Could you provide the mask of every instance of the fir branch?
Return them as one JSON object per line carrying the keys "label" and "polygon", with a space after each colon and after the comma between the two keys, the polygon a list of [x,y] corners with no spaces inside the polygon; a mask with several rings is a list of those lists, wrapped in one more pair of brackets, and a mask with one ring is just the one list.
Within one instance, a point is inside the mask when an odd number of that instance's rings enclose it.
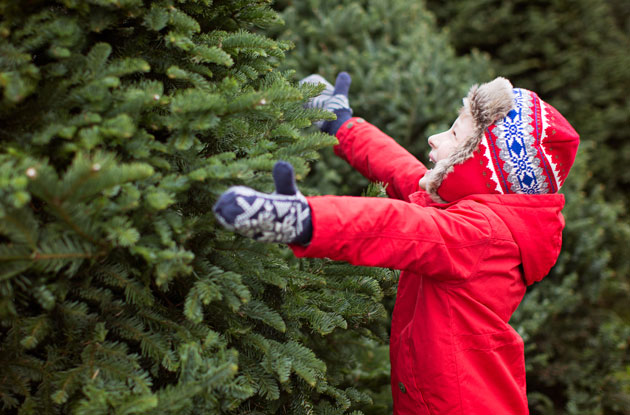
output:
{"label": "fir branch", "polygon": [[241,310],[252,319],[259,320],[282,333],[286,332],[286,325],[281,315],[261,301],[256,300],[252,300],[241,307]]}

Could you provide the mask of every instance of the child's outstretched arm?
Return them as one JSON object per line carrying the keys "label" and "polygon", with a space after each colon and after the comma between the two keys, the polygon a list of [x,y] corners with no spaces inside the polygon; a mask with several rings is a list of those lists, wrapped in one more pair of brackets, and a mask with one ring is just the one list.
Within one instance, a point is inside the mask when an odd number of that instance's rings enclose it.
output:
{"label": "child's outstretched arm", "polygon": [[457,205],[447,209],[436,209],[396,200],[381,198],[325,196],[305,198],[297,189],[292,167],[289,163],[278,162],[274,168],[273,174],[277,192],[270,195],[242,186],[230,188],[220,197],[214,207],[216,218],[227,228],[259,241],[289,243],[295,254],[300,257],[326,257],[336,260],[344,260],[356,265],[383,267],[421,272],[426,276],[446,280],[459,280],[469,277],[486,250],[492,238],[492,228],[486,214],[471,207]]}
{"label": "child's outstretched arm", "polygon": [[[447,209],[437,209],[385,198],[337,196],[307,197],[310,209],[313,233],[309,246],[290,245],[297,257],[313,257],[347,261],[353,265],[382,267],[415,272],[440,280],[462,280],[472,276],[495,236],[485,212],[481,212],[485,207],[454,206]],[[518,264],[518,257],[513,258]]]}
{"label": "child's outstretched arm", "polygon": [[338,75],[334,88],[323,77],[316,75],[311,75],[300,82],[323,83],[327,86],[322,94],[309,102],[306,106],[325,109],[338,115],[336,120],[326,122],[318,125],[321,130],[337,137],[340,143],[334,148],[336,154],[345,160],[368,179],[372,181],[386,183],[388,195],[396,199],[408,200],[409,195],[419,190],[418,182],[427,170],[425,166],[392,138],[385,134],[376,127],[361,118],[352,118],[352,110],[349,105],[348,95],[351,79],[347,73],[343,72]]}
{"label": "child's outstretched arm", "polygon": [[376,127],[360,118],[351,118],[335,133],[340,143],[334,147],[335,153],[345,160],[365,177],[372,181],[387,183],[386,191],[390,197],[407,201],[412,193],[421,190],[418,183],[428,169],[419,160],[400,145],[392,138],[384,133]]}

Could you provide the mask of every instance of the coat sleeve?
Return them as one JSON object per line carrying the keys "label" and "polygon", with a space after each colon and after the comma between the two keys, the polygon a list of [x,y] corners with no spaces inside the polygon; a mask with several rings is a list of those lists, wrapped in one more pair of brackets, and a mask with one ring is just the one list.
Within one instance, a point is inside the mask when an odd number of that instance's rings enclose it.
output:
{"label": "coat sleeve", "polygon": [[349,120],[341,126],[336,135],[339,141],[334,150],[336,154],[345,160],[369,180],[377,182],[383,182],[387,184],[387,192],[390,197],[408,201],[408,196],[419,190],[418,182],[428,169],[420,161],[390,137],[371,124],[360,118],[355,117]]}
{"label": "coat sleeve", "polygon": [[308,246],[290,246],[297,257],[322,257],[346,261],[354,265],[383,267],[410,271],[441,280],[460,280],[468,278],[476,270],[477,264],[490,244],[492,229],[486,215],[468,206],[462,207],[455,205],[445,210],[422,206],[394,199],[340,196],[307,197],[311,210],[313,225],[313,238]]}

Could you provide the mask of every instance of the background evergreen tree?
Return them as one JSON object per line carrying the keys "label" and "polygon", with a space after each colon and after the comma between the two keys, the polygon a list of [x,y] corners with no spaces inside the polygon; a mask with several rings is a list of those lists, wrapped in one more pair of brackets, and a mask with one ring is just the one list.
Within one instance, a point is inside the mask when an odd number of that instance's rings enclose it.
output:
{"label": "background evergreen tree", "polygon": [[525,339],[528,371],[528,388],[533,414],[630,414],[630,315],[625,304],[630,295],[630,263],[626,252],[630,242],[627,211],[629,178],[626,166],[630,160],[630,103],[627,92],[630,87],[630,40],[628,29],[630,13],[628,2],[611,0],[586,1],[456,0],[445,2],[429,0],[428,4],[438,17],[438,22],[451,32],[451,39],[460,54],[475,48],[490,53],[494,69],[512,79],[515,85],[533,89],[562,112],[580,133],[582,142],[576,164],[563,190],[567,198],[563,251],[556,266],[546,280],[531,289],[512,320]]}
{"label": "background evergreen tree", "polygon": [[305,177],[319,149],[333,144],[336,139],[321,133],[300,131],[323,112],[303,109],[304,101],[320,92],[319,88],[297,87],[277,68],[290,44],[265,37],[264,32],[280,20],[267,1],[75,0],[13,2],[0,0],[0,409],[7,414],[191,414],[244,413],[341,414],[370,403],[369,382],[389,368],[380,346],[386,339],[386,312],[381,301],[395,283],[395,272],[356,268],[319,260],[296,261],[286,247],[248,241],[218,227],[210,210],[215,199],[231,184],[246,184],[267,192],[274,188],[269,173],[277,158],[294,164],[299,179]]}
{"label": "background evergreen tree", "polygon": [[547,278],[530,289],[512,319],[512,323],[525,340],[529,399],[532,413],[544,415],[559,414],[575,415],[630,414],[630,314],[626,303],[630,293],[630,259],[626,254],[630,241],[630,226],[624,218],[626,212],[623,204],[607,202],[603,185],[589,186],[589,160],[586,152],[581,152],[563,191],[566,197],[565,217],[566,227],[563,236],[563,248],[557,263]]}

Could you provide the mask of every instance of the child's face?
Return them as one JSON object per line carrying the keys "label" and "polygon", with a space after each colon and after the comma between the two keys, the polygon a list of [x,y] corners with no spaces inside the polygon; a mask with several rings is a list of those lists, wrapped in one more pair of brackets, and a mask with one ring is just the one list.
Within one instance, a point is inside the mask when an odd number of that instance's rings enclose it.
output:
{"label": "child's face", "polygon": [[[468,111],[462,111],[449,130],[431,136],[428,140],[431,149],[429,156],[430,161],[434,163],[447,158],[457,149],[460,144],[464,142],[472,135],[474,131],[472,117]],[[426,190],[426,182],[424,176],[419,183],[420,187]]]}

